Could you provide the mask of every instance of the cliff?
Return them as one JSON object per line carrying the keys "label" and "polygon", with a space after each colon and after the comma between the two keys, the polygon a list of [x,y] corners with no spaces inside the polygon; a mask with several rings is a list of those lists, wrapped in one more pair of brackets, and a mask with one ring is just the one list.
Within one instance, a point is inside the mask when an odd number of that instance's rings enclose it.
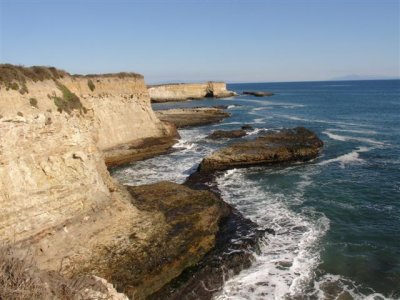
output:
{"label": "cliff", "polygon": [[[174,127],[161,122],[151,110],[149,96],[142,76],[137,74],[115,74],[84,76],[72,76],[68,73],[51,68],[36,67],[26,68],[0,64],[0,207],[0,243],[19,246],[21,252],[31,252],[41,270],[57,271],[66,276],[93,274],[104,278],[116,285],[118,289],[137,299],[142,299],[157,290],[187,267],[196,263],[213,245],[221,214],[218,200],[211,193],[198,192],[172,184],[165,184],[147,188],[151,191],[161,190],[159,195],[167,195],[169,190],[173,192],[164,208],[187,200],[186,208],[171,207],[172,215],[165,212],[153,202],[143,207],[143,201],[150,197],[134,190],[129,193],[126,188],[113,181],[104,161],[113,163],[148,156],[156,153],[161,140],[162,148],[172,144],[176,135]],[[194,231],[194,236],[188,244],[186,231],[178,230],[183,224]],[[157,254],[161,246],[164,250],[167,244],[172,261]],[[196,201],[196,210],[187,211],[191,201]],[[181,218],[182,224],[174,224]],[[181,197],[174,201],[179,193]]]}
{"label": "cliff", "polygon": [[149,86],[148,89],[150,95],[151,101],[156,103],[158,102],[181,101],[192,99],[201,99],[207,97],[223,98],[224,97],[231,97],[236,95],[236,93],[227,90],[225,82],[208,82],[206,83],[189,83],[173,84],[159,85]]}

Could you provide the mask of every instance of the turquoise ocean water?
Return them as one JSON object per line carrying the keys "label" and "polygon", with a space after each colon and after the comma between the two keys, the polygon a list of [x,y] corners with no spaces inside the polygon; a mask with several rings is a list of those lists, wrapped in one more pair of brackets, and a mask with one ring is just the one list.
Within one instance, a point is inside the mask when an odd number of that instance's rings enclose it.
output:
{"label": "turquoise ocean water", "polygon": [[362,81],[234,84],[227,86],[238,93],[244,90],[268,90],[276,93],[273,97],[262,98],[243,96],[226,99],[212,99],[154,105],[154,109],[220,105],[227,105],[232,117],[218,124],[180,130],[181,140],[175,147],[175,152],[113,170],[113,175],[123,183],[133,185],[169,180],[181,183],[195,170],[202,157],[232,141],[212,141],[204,138],[212,131],[219,129],[237,129],[243,124],[251,124],[254,128],[246,138],[254,138],[260,130],[271,130],[287,127],[305,126],[315,131],[325,143],[321,156],[311,162],[285,167],[258,167],[225,171],[216,178],[223,199],[239,209],[245,217],[250,218],[261,228],[273,228],[276,235],[266,234],[261,244],[261,252],[254,255],[253,266],[226,281],[222,290],[214,296],[218,299],[400,299],[400,80],[383,80],[379,81]]}

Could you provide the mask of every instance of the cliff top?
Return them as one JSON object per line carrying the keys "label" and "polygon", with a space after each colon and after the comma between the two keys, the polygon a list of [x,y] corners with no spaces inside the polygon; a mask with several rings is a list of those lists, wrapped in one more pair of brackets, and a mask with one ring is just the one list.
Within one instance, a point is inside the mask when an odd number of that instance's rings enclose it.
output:
{"label": "cliff top", "polygon": [[81,78],[104,77],[114,77],[123,78],[127,77],[142,78],[144,77],[140,74],[123,72],[119,73],[97,74],[81,75],[73,75],[63,70],[57,69],[54,67],[40,66],[36,66],[26,67],[17,65],[7,64],[0,64],[0,84],[5,84],[3,85],[10,86],[14,82],[24,84],[29,80],[36,82],[51,79],[56,80],[68,76],[74,78]]}

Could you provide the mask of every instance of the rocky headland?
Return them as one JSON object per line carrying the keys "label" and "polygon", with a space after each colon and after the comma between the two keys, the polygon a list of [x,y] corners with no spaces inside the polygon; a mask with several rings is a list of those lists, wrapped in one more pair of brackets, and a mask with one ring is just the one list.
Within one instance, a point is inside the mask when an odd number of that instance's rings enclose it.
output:
{"label": "rocky headland", "polygon": [[[251,251],[257,251],[257,241],[262,234],[252,222],[243,218],[235,209],[222,201],[213,182],[214,171],[240,166],[310,160],[319,153],[322,143],[315,134],[304,128],[298,128],[267,134],[254,140],[231,145],[205,158],[196,173],[192,174],[184,185],[168,182],[132,187],[122,186],[111,177],[107,167],[151,157],[168,151],[179,137],[176,128],[214,123],[230,116],[218,108],[203,108],[172,110],[155,112],[151,109],[149,92],[140,74],[126,73],[80,76],[48,67],[24,67],[0,64],[0,210],[0,243],[12,252],[13,256],[0,255],[0,283],[7,282],[7,295],[0,288],[0,296],[14,297],[16,283],[20,292],[29,293],[34,287],[39,299],[76,299],[99,298],[126,299],[122,292],[131,299],[210,299],[225,279],[225,268],[236,273],[251,263]],[[251,126],[245,125],[239,133],[223,132],[224,138],[233,138],[244,134]],[[24,263],[26,256],[32,257],[32,266]]]}
{"label": "rocky headland", "polygon": [[148,86],[148,91],[152,102],[155,103],[169,102],[180,101],[193,100],[207,98],[222,98],[235,96],[238,95],[234,92],[226,89],[226,83],[222,82],[208,82],[206,83],[179,83],[159,85],[154,85]]}
{"label": "rocky headland", "polygon": [[[128,189],[114,181],[106,168],[120,163],[149,157],[163,152],[176,141],[177,132],[173,124],[160,121],[151,108],[149,95],[142,75],[128,73],[82,76],[72,75],[54,68],[36,67],[27,68],[9,65],[0,65],[0,186],[0,242],[14,248],[14,252],[23,256],[28,252],[33,256],[35,264],[42,272],[54,272],[66,278],[91,274],[104,278],[116,286],[118,290],[135,299],[143,299],[158,290],[188,267],[194,265],[213,248],[221,219],[226,210],[221,200],[209,191],[197,191],[172,183],[161,183],[154,186]],[[161,204],[161,197],[156,195],[162,195],[167,202]],[[160,249],[166,250],[165,255],[160,255]]]}

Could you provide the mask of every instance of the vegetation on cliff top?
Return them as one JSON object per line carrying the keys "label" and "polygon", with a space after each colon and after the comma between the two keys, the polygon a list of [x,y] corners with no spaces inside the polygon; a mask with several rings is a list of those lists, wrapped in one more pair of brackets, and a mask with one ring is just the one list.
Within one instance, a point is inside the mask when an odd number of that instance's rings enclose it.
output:
{"label": "vegetation on cliff top", "polygon": [[73,78],[88,77],[86,78],[101,77],[110,77],[125,78],[130,77],[139,78],[143,78],[143,76],[139,74],[135,73],[128,73],[124,72],[116,73],[101,74],[97,75],[96,74],[82,75],[72,75],[65,71],[57,69],[53,67],[39,66],[26,67],[9,64],[0,64],[0,84],[3,84],[7,87],[11,88],[11,85],[20,84],[18,85],[24,86],[29,79],[35,82],[40,81],[51,79],[56,80],[69,76]]}

